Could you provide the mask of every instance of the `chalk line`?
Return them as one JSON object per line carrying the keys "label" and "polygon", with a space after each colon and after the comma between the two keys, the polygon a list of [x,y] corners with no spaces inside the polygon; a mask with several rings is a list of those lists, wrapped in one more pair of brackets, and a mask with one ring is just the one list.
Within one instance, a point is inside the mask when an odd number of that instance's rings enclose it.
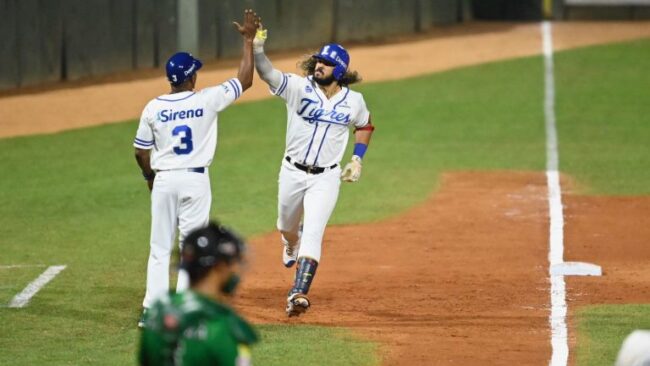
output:
{"label": "chalk line", "polygon": [[8,306],[8,307],[13,308],[21,308],[26,306],[33,297],[39,291],[48,283],[53,279],[62,271],[67,267],[64,265],[60,265],[58,266],[51,266],[46,269],[38,278],[29,284],[18,294],[12,299]]}

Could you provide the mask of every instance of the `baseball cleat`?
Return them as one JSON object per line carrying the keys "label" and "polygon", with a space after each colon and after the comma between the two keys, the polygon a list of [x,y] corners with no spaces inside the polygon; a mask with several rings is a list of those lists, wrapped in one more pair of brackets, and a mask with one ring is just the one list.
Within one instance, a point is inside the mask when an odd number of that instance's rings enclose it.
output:
{"label": "baseball cleat", "polygon": [[287,242],[284,242],[283,255],[283,263],[285,267],[289,268],[293,266],[296,262],[298,253],[299,246],[297,244],[292,246]]}
{"label": "baseball cleat", "polygon": [[142,329],[145,328],[146,317],[148,309],[146,308],[144,308],[140,318],[138,322],[138,328]]}
{"label": "baseball cleat", "polygon": [[288,297],[287,302],[286,312],[289,317],[298,316],[304,313],[308,310],[310,306],[310,302],[307,296],[301,293],[295,293]]}

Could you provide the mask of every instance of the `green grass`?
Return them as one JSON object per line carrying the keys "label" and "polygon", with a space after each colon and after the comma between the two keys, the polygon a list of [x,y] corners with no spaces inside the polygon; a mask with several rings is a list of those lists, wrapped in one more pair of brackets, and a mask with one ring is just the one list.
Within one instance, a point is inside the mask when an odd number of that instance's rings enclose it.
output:
{"label": "green grass", "polygon": [[[131,363],[137,335],[133,325],[138,316],[144,286],[149,232],[149,196],[132,156],[131,142],[136,128],[136,121],[48,135],[0,140],[0,171],[11,172],[10,179],[0,180],[0,215],[3,219],[2,234],[3,264],[67,264],[68,268],[41,292],[25,310],[0,309],[0,318],[9,337],[0,337],[0,363],[32,364],[45,354],[56,364],[74,364],[83,356],[89,363],[126,364]],[[541,75],[529,71],[541,67],[540,60],[531,59],[491,65],[402,82],[368,85],[362,87],[378,128],[367,158],[361,184],[344,186],[333,221],[337,223],[377,220],[404,210],[425,198],[436,184],[439,172],[450,169],[541,169],[543,165],[543,132],[541,113],[541,90],[527,86],[541,83]],[[215,162],[210,170],[213,188],[213,215],[248,235],[271,231],[275,225],[277,173],[282,156],[285,126],[284,105],[277,99],[235,106],[221,115],[220,141]],[[347,346],[338,350],[341,357],[371,364],[373,358],[356,343],[344,342]],[[340,334],[323,328],[317,336],[323,346],[339,342]],[[266,347],[292,347],[282,337],[268,336]],[[512,74],[519,76],[506,86],[498,80]],[[283,332],[300,332],[298,328],[288,328]],[[282,364],[300,363],[300,359],[294,359]],[[63,346],[72,340],[75,347]],[[280,328],[270,328],[271,335]],[[45,352],[29,352],[36,348]],[[12,287],[15,280],[7,278]],[[60,337],[43,336],[49,333]]]}
{"label": "green grass", "polygon": [[650,305],[631,305],[604,305],[583,307],[577,313],[577,325],[580,330],[577,341],[577,364],[581,366],[609,366],[614,364],[622,342],[629,333],[637,329],[650,329]]}
{"label": "green grass", "polygon": [[31,267],[11,268],[4,268],[0,267],[0,304],[8,304],[16,294],[22,291],[22,289],[42,273],[46,267],[44,266],[29,266]]}
{"label": "green grass", "polygon": [[[25,310],[0,308],[0,364],[37,364],[46,359],[54,365],[75,365],[81,363],[113,365],[132,364],[138,335],[135,327],[144,290],[149,230],[149,195],[134,160],[131,143],[138,123],[134,121],[48,135],[0,139],[0,218],[0,264],[68,264],[68,268],[42,290]],[[331,223],[370,222],[394,215],[425,199],[436,186],[441,172],[451,170],[544,170],[545,150],[542,108],[543,86],[542,61],[536,57],[457,70],[403,81],[360,85],[377,127],[365,164],[360,184],[344,185]],[[284,146],[285,108],[279,99],[236,105],[220,115],[219,150],[210,170],[213,194],[213,215],[248,236],[274,230],[276,208],[276,181]],[[564,115],[575,107],[558,103],[561,167],[587,186],[606,194],[647,193],[650,188],[648,173],[638,168],[640,163],[647,165],[648,155],[615,159],[612,154],[619,149],[630,152],[646,149],[648,124],[639,122],[638,114],[650,116],[650,103],[634,105],[634,113],[622,112],[606,135],[589,137],[589,158],[598,163],[616,160],[616,164],[579,164],[583,156],[578,139],[588,132],[589,117],[580,131],[577,119]],[[255,353],[267,365],[303,365],[301,357],[278,359],[286,352],[296,352],[297,339],[315,339],[306,343],[324,363],[335,353],[340,359],[326,364],[375,364],[375,345],[359,340],[340,330],[317,327],[268,326],[262,327],[264,342]],[[0,299],[5,301],[37,275],[27,270],[0,270]],[[633,55],[647,55],[650,44],[644,42],[612,47],[621,55],[619,61],[634,65]],[[599,72],[608,75],[609,84],[630,87],[628,77],[604,63]],[[558,55],[558,88],[572,83],[563,79],[565,63],[579,62],[569,57],[574,51]],[[623,97],[614,92],[600,102],[613,110]],[[637,64],[635,80],[648,86],[648,73]],[[591,98],[576,98],[576,110],[589,110]],[[586,56],[598,59],[611,48],[603,47]]]}
{"label": "green grass", "polygon": [[[577,178],[579,189],[588,194],[629,195],[646,195],[650,193],[650,108],[647,87],[650,83],[646,60],[650,58],[650,39],[625,43],[585,48],[557,54],[555,58],[555,70],[557,94],[557,116],[561,170]],[[577,364],[581,366],[608,366],[613,364],[623,340],[633,329],[650,329],[650,305],[604,305],[585,307],[577,310]]]}
{"label": "green grass", "polygon": [[627,43],[594,47],[559,53],[556,57],[557,104],[558,131],[560,142],[560,166],[562,171],[568,172],[579,180],[586,193],[597,194],[648,194],[650,190],[650,105],[648,98],[648,87],[650,83],[647,62],[650,58],[650,39]]}
{"label": "green grass", "polygon": [[[330,329],[326,333],[322,327],[307,326],[295,327],[289,327],[282,325],[264,325],[260,327],[262,339],[259,346],[255,347],[253,357],[257,365],[285,365],[292,362],[291,360],[298,360],[295,364],[308,365],[320,365],[324,366],[333,365],[365,366],[378,364],[377,347],[375,343],[361,340],[351,334],[347,329]],[[344,352],[348,349],[353,349],[355,352]],[[323,336],[327,336],[327,341],[323,342]]]}

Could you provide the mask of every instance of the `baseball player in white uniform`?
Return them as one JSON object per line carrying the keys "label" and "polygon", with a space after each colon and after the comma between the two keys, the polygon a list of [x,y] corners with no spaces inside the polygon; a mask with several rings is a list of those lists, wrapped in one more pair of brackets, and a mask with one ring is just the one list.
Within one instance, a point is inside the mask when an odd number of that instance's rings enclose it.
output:
{"label": "baseball player in white uniform", "polygon": [[[237,77],[216,86],[195,91],[197,72],[202,66],[201,62],[188,53],[180,52],[173,55],[166,64],[167,77],[171,85],[171,92],[152,99],[143,110],[134,142],[136,160],[151,191],[151,222],[150,253],[147,270],[146,292],[143,302],[144,314],[158,296],[165,294],[169,288],[169,265],[177,228],[179,232],[179,243],[183,242],[189,231],[208,225],[211,202],[211,193],[208,169],[215,152],[217,141],[217,115],[238,98],[252,85],[253,71],[252,43],[260,20],[251,10],[245,10],[243,26],[233,22],[244,38],[242,58]],[[189,286],[189,280],[185,271],[179,271],[176,291],[183,291]],[[144,326],[141,318],[139,326]]]}
{"label": "baseball player in white uniform", "polygon": [[[357,182],[360,176],[362,160],[374,129],[371,123],[370,115],[362,95],[349,89],[350,84],[360,81],[358,74],[348,70],[350,58],[346,50],[338,44],[327,44],[300,64],[305,76],[281,72],[273,68],[263,49],[266,33],[260,26],[254,41],[253,50],[258,74],[270,87],[271,92],[285,100],[287,109],[287,123],[286,146],[279,176],[278,215],[277,227],[280,232],[283,245],[283,264],[289,268],[297,262],[294,284],[288,294],[286,312],[289,317],[299,315],[309,308],[310,302],[307,296],[321,257],[321,248],[325,228],[337,201],[341,178],[348,182]],[[346,148],[351,127],[355,129],[355,146],[351,162],[341,172],[340,163]]]}

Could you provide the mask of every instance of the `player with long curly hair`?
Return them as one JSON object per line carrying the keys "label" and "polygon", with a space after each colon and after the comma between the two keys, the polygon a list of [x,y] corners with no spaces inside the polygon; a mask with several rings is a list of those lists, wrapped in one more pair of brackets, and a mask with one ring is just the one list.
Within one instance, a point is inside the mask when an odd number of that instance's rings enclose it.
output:
{"label": "player with long curly hair", "polygon": [[[346,49],[337,44],[326,44],[316,53],[305,58],[298,66],[304,71],[302,76],[275,70],[264,52],[263,46],[266,38],[266,30],[259,28],[253,46],[256,68],[260,76],[269,86],[272,93],[282,98],[287,104],[287,136],[279,177],[278,210],[277,227],[281,234],[283,265],[288,268],[297,263],[294,283],[288,293],[286,311],[288,317],[299,315],[310,307],[310,301],[307,296],[321,258],[322,242],[326,226],[337,201],[341,181],[357,182],[361,174],[362,160],[374,129],[363,97],[360,93],[350,90],[349,85],[359,82],[361,78],[357,72],[349,69],[350,58]],[[340,163],[347,145],[350,127],[354,127],[355,145],[352,160],[341,170]]]}

